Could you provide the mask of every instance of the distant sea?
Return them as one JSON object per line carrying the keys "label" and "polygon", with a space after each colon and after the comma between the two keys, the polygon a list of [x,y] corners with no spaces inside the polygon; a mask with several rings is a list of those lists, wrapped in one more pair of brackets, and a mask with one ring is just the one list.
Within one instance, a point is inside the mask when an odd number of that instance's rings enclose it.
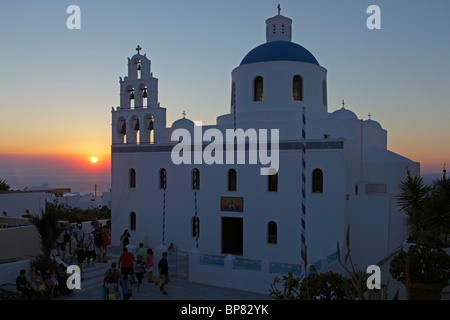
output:
{"label": "distant sea", "polygon": [[43,176],[41,175],[23,175],[19,176],[15,175],[7,175],[0,175],[10,186],[10,189],[15,190],[22,190],[27,187],[32,189],[65,188],[71,188],[71,192],[94,193],[95,191],[95,185],[97,185],[96,191],[98,196],[101,196],[102,192],[105,192],[109,190],[111,186],[111,178],[109,174],[82,174],[72,175],[68,174],[48,175]]}

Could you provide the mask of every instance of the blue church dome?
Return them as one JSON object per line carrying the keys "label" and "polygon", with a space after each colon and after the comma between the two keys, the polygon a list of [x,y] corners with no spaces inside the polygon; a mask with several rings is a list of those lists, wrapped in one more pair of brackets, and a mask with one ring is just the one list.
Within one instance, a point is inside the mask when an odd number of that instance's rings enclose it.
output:
{"label": "blue church dome", "polygon": [[263,44],[255,48],[248,53],[241,62],[240,65],[242,65],[259,62],[276,61],[292,61],[305,62],[320,65],[316,59],[308,50],[301,46],[295,43],[288,41],[272,41]]}

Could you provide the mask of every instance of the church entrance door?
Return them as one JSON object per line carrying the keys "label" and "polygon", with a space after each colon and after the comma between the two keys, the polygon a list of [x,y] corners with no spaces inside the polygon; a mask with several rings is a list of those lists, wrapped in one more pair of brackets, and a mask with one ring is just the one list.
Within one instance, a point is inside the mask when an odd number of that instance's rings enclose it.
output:
{"label": "church entrance door", "polygon": [[243,218],[227,217],[222,217],[222,254],[243,255]]}

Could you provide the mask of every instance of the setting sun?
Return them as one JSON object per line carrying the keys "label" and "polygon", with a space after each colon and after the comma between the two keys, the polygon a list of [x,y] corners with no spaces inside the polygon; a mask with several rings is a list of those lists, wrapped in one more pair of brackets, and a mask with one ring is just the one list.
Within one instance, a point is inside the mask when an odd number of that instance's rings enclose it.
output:
{"label": "setting sun", "polygon": [[93,163],[96,163],[98,160],[98,158],[96,157],[91,157],[90,161]]}

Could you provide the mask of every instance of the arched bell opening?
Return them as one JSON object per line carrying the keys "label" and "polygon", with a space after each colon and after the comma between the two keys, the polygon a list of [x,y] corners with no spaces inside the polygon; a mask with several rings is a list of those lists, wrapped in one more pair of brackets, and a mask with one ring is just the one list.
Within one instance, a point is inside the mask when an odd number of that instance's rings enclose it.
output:
{"label": "arched bell opening", "polygon": [[126,120],[122,117],[121,117],[117,120],[116,127],[117,132],[116,139],[116,143],[121,143],[121,144],[125,143],[126,135]]}
{"label": "arched bell opening", "polygon": [[127,108],[134,108],[135,106],[135,90],[133,86],[130,85],[126,87],[124,94],[129,96],[125,98],[125,103],[124,107]]}
{"label": "arched bell opening", "polygon": [[135,99],[136,107],[148,107],[148,89],[146,85],[144,84],[140,84],[139,87],[139,91],[138,89],[135,95]]}
{"label": "arched bell opening", "polygon": [[132,62],[132,71],[131,69],[132,74],[132,78],[135,79],[141,79],[142,63],[140,59],[141,58],[136,57]]}
{"label": "arched bell opening", "polygon": [[142,142],[145,143],[151,143],[151,144],[155,143],[154,136],[154,118],[152,114],[146,114],[144,117],[144,121],[142,129]]}
{"label": "arched bell opening", "polygon": [[129,127],[130,132],[129,135],[129,142],[139,144],[140,142],[140,125],[139,118],[135,115],[130,118]]}

